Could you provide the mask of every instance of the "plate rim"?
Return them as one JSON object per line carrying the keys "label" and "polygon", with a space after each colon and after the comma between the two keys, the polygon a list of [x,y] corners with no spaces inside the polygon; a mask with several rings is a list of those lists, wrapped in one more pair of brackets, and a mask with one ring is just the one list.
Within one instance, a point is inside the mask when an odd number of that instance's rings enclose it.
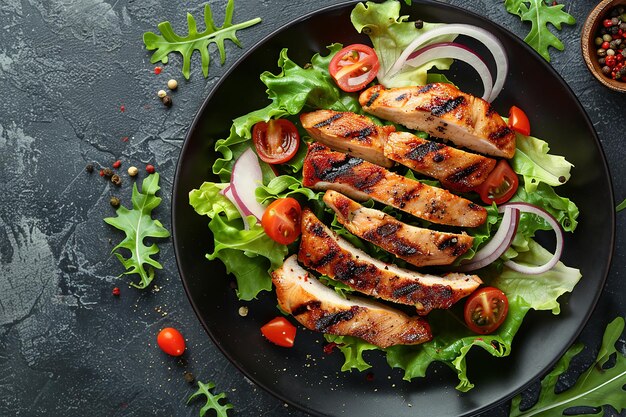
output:
{"label": "plate rim", "polygon": [[[213,97],[225,81],[239,65],[259,48],[281,33],[319,14],[326,13],[360,3],[366,0],[348,0],[316,9],[300,16],[273,30],[248,47],[239,58],[235,60],[212,87],[197,111],[187,131],[180,150],[170,197],[171,204],[170,217],[172,228],[172,238],[177,269],[187,298],[195,315],[212,342],[236,369],[255,384],[274,397],[305,413],[318,416],[327,415],[298,403],[258,380],[252,373],[245,370],[241,365],[219,342],[211,332],[199,312],[200,310],[193,298],[182,269],[181,255],[176,230],[176,191],[179,187],[180,175],[183,163],[180,157],[188,147],[193,132],[197,129],[205,109]],[[504,403],[525,390],[539,378],[548,373],[565,352],[578,338],[596,309],[603,292],[612,264],[615,248],[616,226],[616,214],[613,209],[610,218],[610,251],[607,256],[601,282],[597,284],[601,290],[597,291],[580,325],[557,355],[549,361],[549,365],[516,389],[489,404],[482,405],[459,416],[469,416],[492,409]],[[570,94],[576,106],[584,116],[584,123],[593,134],[591,140],[601,157],[602,163],[601,171],[608,182],[610,205],[615,208],[614,188],[605,152],[600,139],[586,110],[568,83],[546,60],[541,57],[540,61],[544,69],[551,73]],[[529,53],[540,57],[540,55],[513,32],[496,22],[463,7],[431,0],[417,0],[407,7],[412,8],[423,4],[452,9],[458,12],[469,14],[480,20],[489,22],[508,34]],[[401,2],[401,8],[406,7]]]}

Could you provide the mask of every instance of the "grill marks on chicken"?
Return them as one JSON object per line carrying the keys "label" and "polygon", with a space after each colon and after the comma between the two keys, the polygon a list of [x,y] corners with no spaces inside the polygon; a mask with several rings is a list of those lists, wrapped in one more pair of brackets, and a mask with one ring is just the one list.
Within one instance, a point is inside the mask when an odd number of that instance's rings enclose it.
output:
{"label": "grill marks on chicken", "polygon": [[473,238],[465,233],[461,234],[441,232],[412,226],[399,221],[381,211],[365,207],[343,195],[331,190],[327,190],[323,198],[326,205],[335,211],[337,220],[350,232],[376,245],[415,266],[448,265],[452,263],[472,246]]}
{"label": "grill marks on chicken", "polygon": [[383,348],[395,345],[411,345],[423,343],[433,338],[427,321],[419,316],[411,317],[402,312],[372,301],[357,297],[349,296],[345,299],[313,277],[297,263],[295,254],[285,260],[284,264],[272,273],[272,280],[275,286],[280,308],[291,314],[303,325],[311,330],[332,334],[358,337],[370,343]]}
{"label": "grill marks on chicken", "polygon": [[378,260],[358,249],[326,227],[309,209],[304,209],[302,217],[302,234],[298,258],[303,265],[331,278],[344,283],[356,291],[382,299],[402,304],[415,306],[419,314],[426,314],[433,309],[446,309],[462,298],[468,295],[480,285],[481,281],[477,276],[457,273],[451,273],[442,277],[410,271]]}
{"label": "grill marks on chicken", "polygon": [[336,150],[349,153],[355,156],[384,167],[390,167],[395,163],[384,156],[383,146],[389,134],[395,130],[395,126],[378,126],[368,117],[349,112],[338,112],[330,110],[320,110],[309,113],[303,113],[300,117],[302,125],[314,139]]}
{"label": "grill marks on chicken", "polygon": [[444,83],[435,83],[420,87],[406,87],[386,89],[381,85],[375,85],[361,93],[359,100],[365,111],[377,116],[403,125],[411,129],[423,130],[433,136],[451,140],[456,144],[485,154],[508,158],[512,158],[515,152],[515,134],[506,124],[500,115],[484,100],[462,92],[452,85]]}
{"label": "grill marks on chicken", "polygon": [[373,199],[434,223],[466,227],[476,227],[485,222],[487,213],[484,208],[470,201],[455,195],[445,190],[418,182],[391,172],[381,167],[350,155],[332,151],[324,145],[314,142],[309,148],[303,167],[303,185],[310,188],[326,190],[330,189],[341,192],[357,200]]}
{"label": "grill marks on chicken", "polygon": [[384,146],[385,156],[422,174],[438,179],[447,188],[462,192],[467,192],[484,182],[495,166],[497,160],[480,155],[467,152],[439,143],[421,138],[406,132],[394,132],[389,134]]}

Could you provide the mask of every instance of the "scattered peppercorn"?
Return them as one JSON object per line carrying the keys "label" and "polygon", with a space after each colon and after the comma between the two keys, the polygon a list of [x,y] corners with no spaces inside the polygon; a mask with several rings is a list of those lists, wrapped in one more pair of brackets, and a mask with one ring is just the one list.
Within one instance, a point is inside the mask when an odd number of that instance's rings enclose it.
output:
{"label": "scattered peppercorn", "polygon": [[91,173],[94,171],[94,167],[93,164],[87,164],[85,168],[86,172]]}
{"label": "scattered peppercorn", "polygon": [[374,379],[374,374],[372,372],[368,372],[365,377],[367,381],[373,381]]}
{"label": "scattered peppercorn", "polygon": [[114,287],[112,291],[112,295],[116,296],[120,296],[121,291],[120,290],[118,287]]}
{"label": "scattered peppercorn", "polygon": [[162,100],[163,104],[167,107],[171,107],[173,103],[172,98],[170,96],[166,96],[162,98]]}
{"label": "scattered peppercorn", "polygon": [[195,381],[195,377],[191,372],[185,371],[184,374],[184,379],[187,383],[191,384],[192,383]]}
{"label": "scattered peppercorn", "polygon": [[117,197],[114,196],[110,198],[110,204],[115,208],[119,207],[121,203],[120,199]]}
{"label": "scattered peppercorn", "polygon": [[112,166],[114,169],[118,169],[121,165],[122,164],[120,160],[116,160],[112,165]]}
{"label": "scattered peppercorn", "polygon": [[134,166],[132,166],[128,168],[128,172],[129,176],[133,177],[137,175],[138,173],[138,168]]}
{"label": "scattered peppercorn", "polygon": [[115,174],[111,176],[111,182],[115,185],[119,187],[122,183],[121,177],[119,175]]}
{"label": "scattered peppercorn", "polygon": [[415,28],[418,29],[422,29],[424,25],[424,22],[420,19],[419,19],[415,21]]}
{"label": "scattered peppercorn", "polygon": [[238,310],[238,314],[242,317],[244,317],[248,315],[248,307],[244,306],[241,306]]}
{"label": "scattered peppercorn", "polygon": [[146,172],[149,174],[151,174],[155,172],[155,167],[153,165],[149,164],[146,167]]}
{"label": "scattered peppercorn", "polygon": [[154,68],[154,74],[158,75],[159,74],[161,73],[162,69],[162,68],[158,66]]}
{"label": "scattered peppercorn", "polygon": [[174,90],[177,89],[178,85],[177,81],[174,79],[170,79],[167,83],[167,85],[170,90]]}
{"label": "scattered peppercorn", "polygon": [[106,168],[102,170],[102,176],[109,177],[111,177],[113,175],[113,171],[109,168]]}
{"label": "scattered peppercorn", "polygon": [[624,6],[615,6],[604,17],[600,28],[594,39],[594,43],[598,48],[596,51],[597,61],[601,67],[601,70],[604,75],[615,80],[625,81],[623,68],[625,68],[624,58],[626,57],[626,42],[623,41],[626,39],[626,17]]}
{"label": "scattered peppercorn", "polygon": [[162,99],[167,96],[167,92],[166,91],[162,89],[157,92],[157,96]]}
{"label": "scattered peppercorn", "polygon": [[565,183],[566,181],[566,177],[564,176],[560,176],[558,179],[560,183]]}

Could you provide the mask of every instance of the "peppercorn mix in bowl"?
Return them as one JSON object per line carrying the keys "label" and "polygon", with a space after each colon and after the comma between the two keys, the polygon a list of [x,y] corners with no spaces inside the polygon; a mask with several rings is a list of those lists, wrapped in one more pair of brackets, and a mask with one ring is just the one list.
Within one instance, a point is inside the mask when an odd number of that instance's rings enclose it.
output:
{"label": "peppercorn mix in bowl", "polygon": [[589,69],[596,79],[609,88],[616,91],[626,92],[626,0],[603,0],[591,11],[586,20],[581,35],[581,45],[583,57]]}

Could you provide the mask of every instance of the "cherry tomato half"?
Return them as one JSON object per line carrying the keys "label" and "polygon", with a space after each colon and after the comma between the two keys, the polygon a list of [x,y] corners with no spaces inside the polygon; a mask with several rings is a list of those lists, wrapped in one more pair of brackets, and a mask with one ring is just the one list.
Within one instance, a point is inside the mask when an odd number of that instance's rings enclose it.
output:
{"label": "cherry tomato half", "polygon": [[519,133],[527,136],[530,135],[530,123],[528,118],[524,111],[519,108],[515,106],[512,106],[509,112],[509,118],[508,123],[510,128]]}
{"label": "cherry tomato half", "polygon": [[160,348],[166,353],[173,356],[180,356],[184,353],[186,346],[185,341],[182,335],[179,331],[174,328],[169,327],[161,330],[157,337],[157,343]]}
{"label": "cherry tomato half", "polygon": [[296,334],[296,327],[283,317],[277,317],[261,327],[262,334],[271,342],[279,346],[286,347],[293,347]]}
{"label": "cherry tomato half", "polygon": [[271,203],[266,209],[262,217],[261,223],[265,232],[270,238],[279,243],[285,245],[292,243],[299,236],[300,232],[301,207],[297,200],[289,197],[287,198],[280,198]]}
{"label": "cherry tomato half", "polygon": [[335,54],[329,65],[329,72],[337,84],[343,91],[350,92],[358,91],[362,89],[375,78],[378,72],[380,64],[375,51],[371,47],[361,44],[353,44],[344,48]]}
{"label": "cherry tomato half", "polygon": [[500,160],[496,166],[483,183],[476,187],[475,191],[479,193],[482,201],[486,204],[490,205],[494,202],[499,205],[511,199],[518,189],[519,179],[517,175],[510,166],[506,160]]}
{"label": "cherry tomato half", "polygon": [[497,288],[493,287],[484,287],[472,293],[467,299],[464,310],[464,317],[466,325],[474,332],[482,334],[489,334],[496,330],[505,320],[508,312],[508,300],[505,294]]}
{"label": "cherry tomato half", "polygon": [[269,164],[280,164],[289,161],[297,152],[300,142],[300,137],[296,126],[290,121],[286,119],[272,119],[267,122],[258,122],[253,126],[252,137],[257,153],[261,160]]}

